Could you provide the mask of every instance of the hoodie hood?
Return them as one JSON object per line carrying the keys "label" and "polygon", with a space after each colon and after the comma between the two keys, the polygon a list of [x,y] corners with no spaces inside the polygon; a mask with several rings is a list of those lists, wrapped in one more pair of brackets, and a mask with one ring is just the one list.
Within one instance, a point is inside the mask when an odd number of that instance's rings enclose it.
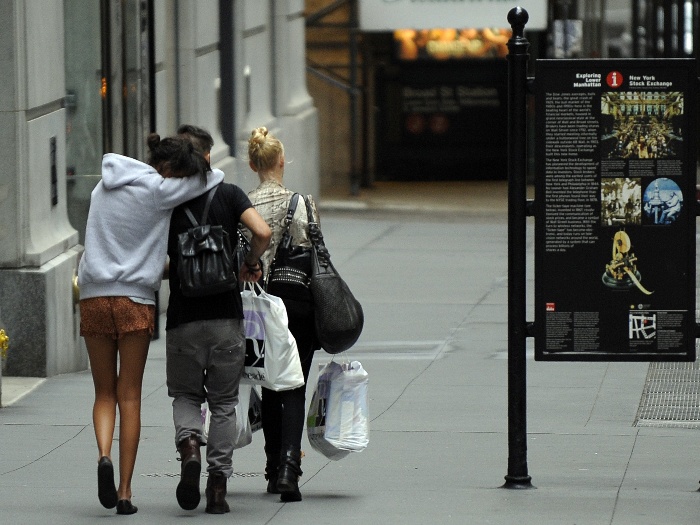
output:
{"label": "hoodie hood", "polygon": [[102,180],[106,189],[112,189],[126,185],[147,174],[157,174],[155,168],[141,161],[128,157],[113,153],[108,153],[103,156],[102,165]]}

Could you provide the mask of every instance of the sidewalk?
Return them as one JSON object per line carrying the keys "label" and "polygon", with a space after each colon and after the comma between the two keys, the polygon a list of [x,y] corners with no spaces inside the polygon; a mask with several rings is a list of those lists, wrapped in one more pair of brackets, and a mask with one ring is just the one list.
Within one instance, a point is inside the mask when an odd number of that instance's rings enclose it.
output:
{"label": "sidewalk", "polygon": [[[234,474],[229,483],[230,515],[204,515],[204,505],[192,512],[180,510],[174,496],[179,470],[173,439],[171,409],[165,386],[165,335],[152,344],[144,381],[142,438],[133,485],[137,515],[120,518],[97,502],[95,472],[97,455],[91,419],[93,392],[89,371],[49,378],[11,405],[0,409],[0,520],[4,523],[41,524],[92,524],[107,517],[132,523],[171,524],[176,522],[301,525],[365,523],[400,524],[650,525],[698,523],[699,500],[698,428],[634,426],[650,367],[648,363],[578,363],[534,362],[531,347],[527,361],[528,467],[535,489],[524,490],[502,489],[508,465],[507,367],[507,221],[505,201],[492,198],[491,204],[453,214],[447,207],[457,201],[483,202],[488,198],[470,186],[454,189],[434,206],[448,213],[427,214],[370,204],[372,194],[356,199],[325,200],[320,204],[324,236],[335,263],[363,305],[367,322],[361,340],[346,356],[360,361],[369,373],[371,431],[369,448],[337,462],[329,461],[304,442],[302,502],[285,504],[265,492],[263,438],[256,432],[252,444],[234,453]],[[420,201],[425,191],[415,186],[407,193]],[[325,363],[331,356],[319,351],[314,362]],[[528,227],[529,251],[533,251],[533,231]],[[3,396],[9,379],[3,377]]]}
{"label": "sidewalk", "polygon": [[[371,188],[361,188],[358,195],[352,197],[346,187],[331,188],[323,193],[319,206],[323,210],[386,211],[398,211],[418,213],[446,213],[471,216],[507,214],[508,185],[506,181],[477,181],[437,182],[375,182]],[[533,196],[534,189],[529,187],[529,197]]]}

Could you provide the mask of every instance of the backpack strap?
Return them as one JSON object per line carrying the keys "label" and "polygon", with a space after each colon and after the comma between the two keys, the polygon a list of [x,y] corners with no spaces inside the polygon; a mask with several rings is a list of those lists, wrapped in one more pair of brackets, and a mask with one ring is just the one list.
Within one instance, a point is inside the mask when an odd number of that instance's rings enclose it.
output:
{"label": "backpack strap", "polygon": [[217,185],[209,191],[207,199],[203,212],[201,223],[204,224],[208,222],[208,214],[211,203],[216,192],[219,186]]}
{"label": "backpack strap", "polygon": [[[206,202],[202,216],[201,224],[206,224],[208,216],[209,208],[218,187],[218,185],[211,189],[208,193]],[[197,221],[189,208],[185,205],[184,210],[193,226],[196,227],[200,225]]]}

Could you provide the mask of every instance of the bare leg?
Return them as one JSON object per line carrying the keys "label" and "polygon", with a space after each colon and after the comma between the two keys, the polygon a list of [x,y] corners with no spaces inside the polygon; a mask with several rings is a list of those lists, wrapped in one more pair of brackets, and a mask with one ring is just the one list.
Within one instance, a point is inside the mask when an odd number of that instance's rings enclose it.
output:
{"label": "bare leg", "polygon": [[119,499],[131,499],[131,484],[140,436],[141,424],[141,397],[143,376],[151,337],[146,333],[126,334],[119,342],[120,369],[117,384],[117,400],[119,408],[120,418],[119,450],[120,480],[118,491]]}
{"label": "bare leg", "polygon": [[111,449],[115,426],[117,399],[117,342],[108,337],[98,336],[86,336],[85,340],[89,357],[95,392],[95,399],[93,407],[93,422],[98,448],[98,459],[105,456],[111,459]]}

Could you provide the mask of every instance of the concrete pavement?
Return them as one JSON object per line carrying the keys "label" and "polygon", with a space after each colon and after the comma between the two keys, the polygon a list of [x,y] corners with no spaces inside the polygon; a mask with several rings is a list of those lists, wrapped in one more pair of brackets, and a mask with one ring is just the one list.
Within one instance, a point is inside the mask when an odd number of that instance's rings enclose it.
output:
{"label": "concrete pavement", "polygon": [[[337,462],[327,460],[304,441],[302,503],[280,503],[278,497],[265,494],[263,438],[256,432],[252,444],[234,453],[234,474],[229,483],[230,515],[206,516],[203,503],[196,511],[182,511],[174,500],[179,471],[174,447],[170,403],[166,394],[164,336],[153,342],[144,380],[142,438],[133,486],[137,515],[120,517],[101,507],[96,497],[96,452],[91,417],[93,394],[89,371],[48,378],[0,412],[0,523],[45,524],[91,524],[108,518],[136,523],[220,522],[244,524],[464,524],[600,525],[689,524],[700,521],[698,431],[690,420],[687,426],[634,426],[651,367],[646,363],[580,363],[534,362],[531,343],[527,363],[528,465],[534,489],[522,490],[502,489],[508,465],[507,372],[507,228],[505,185],[487,191],[470,184],[447,187],[429,203],[419,184],[408,188],[406,198],[369,196],[329,198],[321,202],[323,232],[335,264],[364,306],[366,323],[362,338],[346,357],[361,361],[369,374],[371,431],[369,448]],[[529,224],[529,290],[532,294],[533,224]],[[319,351],[315,362],[326,363],[331,356]],[[14,378],[3,378],[3,396],[8,383]],[[419,204],[405,205],[407,197]]]}

